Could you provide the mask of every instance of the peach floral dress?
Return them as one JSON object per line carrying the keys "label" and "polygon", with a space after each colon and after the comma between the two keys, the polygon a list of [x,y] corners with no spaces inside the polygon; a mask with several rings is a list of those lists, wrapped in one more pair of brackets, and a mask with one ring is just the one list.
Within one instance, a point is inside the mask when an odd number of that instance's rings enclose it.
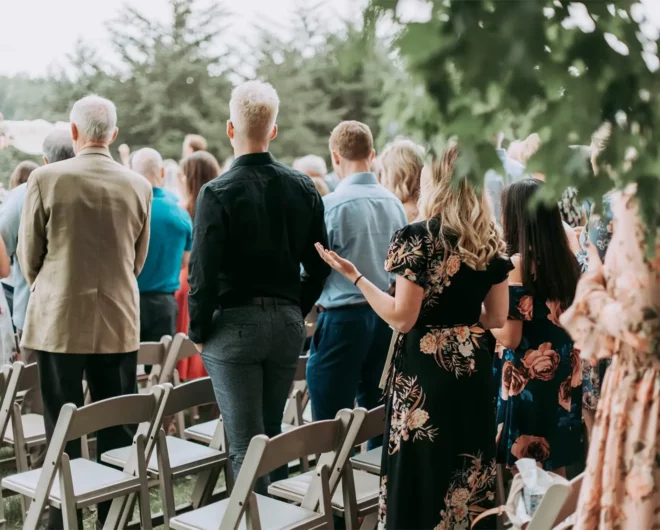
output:
{"label": "peach floral dress", "polygon": [[561,317],[562,323],[574,338],[583,358],[590,361],[613,358],[604,381],[578,506],[575,528],[582,530],[638,530],[660,528],[660,244],[656,245],[655,257],[649,259],[644,244],[647,235],[639,220],[636,202],[628,191],[613,198],[614,230],[602,273],[587,272],[580,281],[573,306]]}

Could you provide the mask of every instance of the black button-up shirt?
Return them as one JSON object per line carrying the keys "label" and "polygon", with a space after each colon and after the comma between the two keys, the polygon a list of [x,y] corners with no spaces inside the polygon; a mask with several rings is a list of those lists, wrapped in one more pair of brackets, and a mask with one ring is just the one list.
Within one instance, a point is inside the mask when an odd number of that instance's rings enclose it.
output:
{"label": "black button-up shirt", "polygon": [[[308,176],[275,161],[270,153],[256,153],[241,156],[235,160],[230,170],[201,189],[197,202],[194,223],[193,244],[189,268],[190,293],[189,298],[190,326],[189,336],[195,343],[204,343],[209,336],[213,313],[224,305],[234,305],[255,297],[275,297],[285,299],[300,305],[303,315],[307,314],[319,297],[330,268],[320,257],[313,246],[317,241],[328,247],[323,203],[311,180]],[[305,272],[301,277],[301,263]]]}

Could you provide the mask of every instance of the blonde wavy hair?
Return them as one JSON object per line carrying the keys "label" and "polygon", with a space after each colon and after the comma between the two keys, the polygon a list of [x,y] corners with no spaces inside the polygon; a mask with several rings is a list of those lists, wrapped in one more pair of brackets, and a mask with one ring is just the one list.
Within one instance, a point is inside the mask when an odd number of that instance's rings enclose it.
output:
{"label": "blonde wavy hair", "polygon": [[[439,232],[446,255],[452,252],[458,252],[462,261],[475,270],[485,270],[493,258],[506,255],[506,247],[500,230],[495,223],[490,202],[485,192],[477,194],[472,184],[465,177],[456,183],[451,182],[456,163],[459,157],[459,150],[457,144],[447,148],[440,159],[435,159],[429,164],[430,178],[423,179],[418,207],[421,219],[437,219],[440,224]],[[456,240],[445,236],[455,236]]]}
{"label": "blonde wavy hair", "polygon": [[398,139],[385,146],[379,158],[381,166],[381,183],[404,203],[411,201],[417,201],[419,197],[420,181],[421,172],[424,165],[424,149],[408,139]]}

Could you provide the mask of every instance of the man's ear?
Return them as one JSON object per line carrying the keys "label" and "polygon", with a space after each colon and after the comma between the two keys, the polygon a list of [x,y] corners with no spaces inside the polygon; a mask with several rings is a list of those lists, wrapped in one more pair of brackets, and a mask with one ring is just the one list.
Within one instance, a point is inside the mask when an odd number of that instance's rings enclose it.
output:
{"label": "man's ear", "polygon": [[165,166],[161,167],[160,176],[161,182],[164,182],[165,178]]}
{"label": "man's ear", "polygon": [[119,130],[116,126],[113,133],[113,134],[109,142],[109,144],[112,144],[118,136]]}
{"label": "man's ear", "polygon": [[227,126],[226,133],[230,140],[233,140],[235,132],[233,124],[230,119],[227,122]]}
{"label": "man's ear", "polygon": [[333,151],[331,151],[331,157],[334,164],[334,165],[339,166],[340,164],[340,158],[337,152]]}
{"label": "man's ear", "polygon": [[277,136],[278,132],[278,127],[276,123],[273,127],[273,128],[270,135],[270,141],[274,140]]}
{"label": "man's ear", "polygon": [[79,132],[76,125],[73,123],[71,123],[71,130],[72,138],[73,142],[76,142],[78,140],[79,136]]}
{"label": "man's ear", "polygon": [[48,161],[47,157],[45,156],[43,156],[44,165],[48,165],[49,162]]}
{"label": "man's ear", "polygon": [[375,149],[372,149],[370,154],[369,157],[369,161],[371,164],[374,160],[376,156],[376,152]]}

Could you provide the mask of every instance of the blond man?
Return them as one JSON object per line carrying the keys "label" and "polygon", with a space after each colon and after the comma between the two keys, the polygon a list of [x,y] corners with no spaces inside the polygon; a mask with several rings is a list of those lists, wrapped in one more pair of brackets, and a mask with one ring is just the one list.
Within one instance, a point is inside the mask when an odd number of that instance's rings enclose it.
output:
{"label": "blond man", "polygon": [[[377,406],[381,393],[378,386],[392,333],[386,323],[370,308],[358,287],[336,272],[332,272],[326,283],[318,303],[320,313],[307,370],[307,380],[312,402],[313,417],[317,420],[331,419],[341,408],[352,408],[356,399],[360,405],[369,409]],[[371,166],[375,156],[372,133],[367,125],[354,121],[339,123],[332,133],[329,144],[333,166],[340,182],[335,191],[324,198],[326,224],[328,232],[329,248],[354,263],[363,274],[385,291],[393,280],[383,267],[391,238],[395,232],[407,224],[406,214],[401,202],[396,196],[379,184]]]}
{"label": "blond man", "polygon": [[[274,436],[280,433],[283,411],[306,335],[303,319],[318,298],[329,269],[316,252],[314,244],[319,241],[327,242],[323,204],[309,177],[275,161],[269,151],[269,144],[277,135],[278,95],[270,84],[253,81],[236,87],[232,93],[227,133],[234,150],[235,159],[228,171],[202,188],[197,201],[189,278],[190,337],[198,345],[206,368],[212,380],[228,437],[233,471],[238,474],[252,436],[260,434]],[[260,479],[254,489],[266,494],[268,479]],[[287,476],[284,470],[276,472],[274,478]],[[301,263],[305,271],[301,279]]]}

